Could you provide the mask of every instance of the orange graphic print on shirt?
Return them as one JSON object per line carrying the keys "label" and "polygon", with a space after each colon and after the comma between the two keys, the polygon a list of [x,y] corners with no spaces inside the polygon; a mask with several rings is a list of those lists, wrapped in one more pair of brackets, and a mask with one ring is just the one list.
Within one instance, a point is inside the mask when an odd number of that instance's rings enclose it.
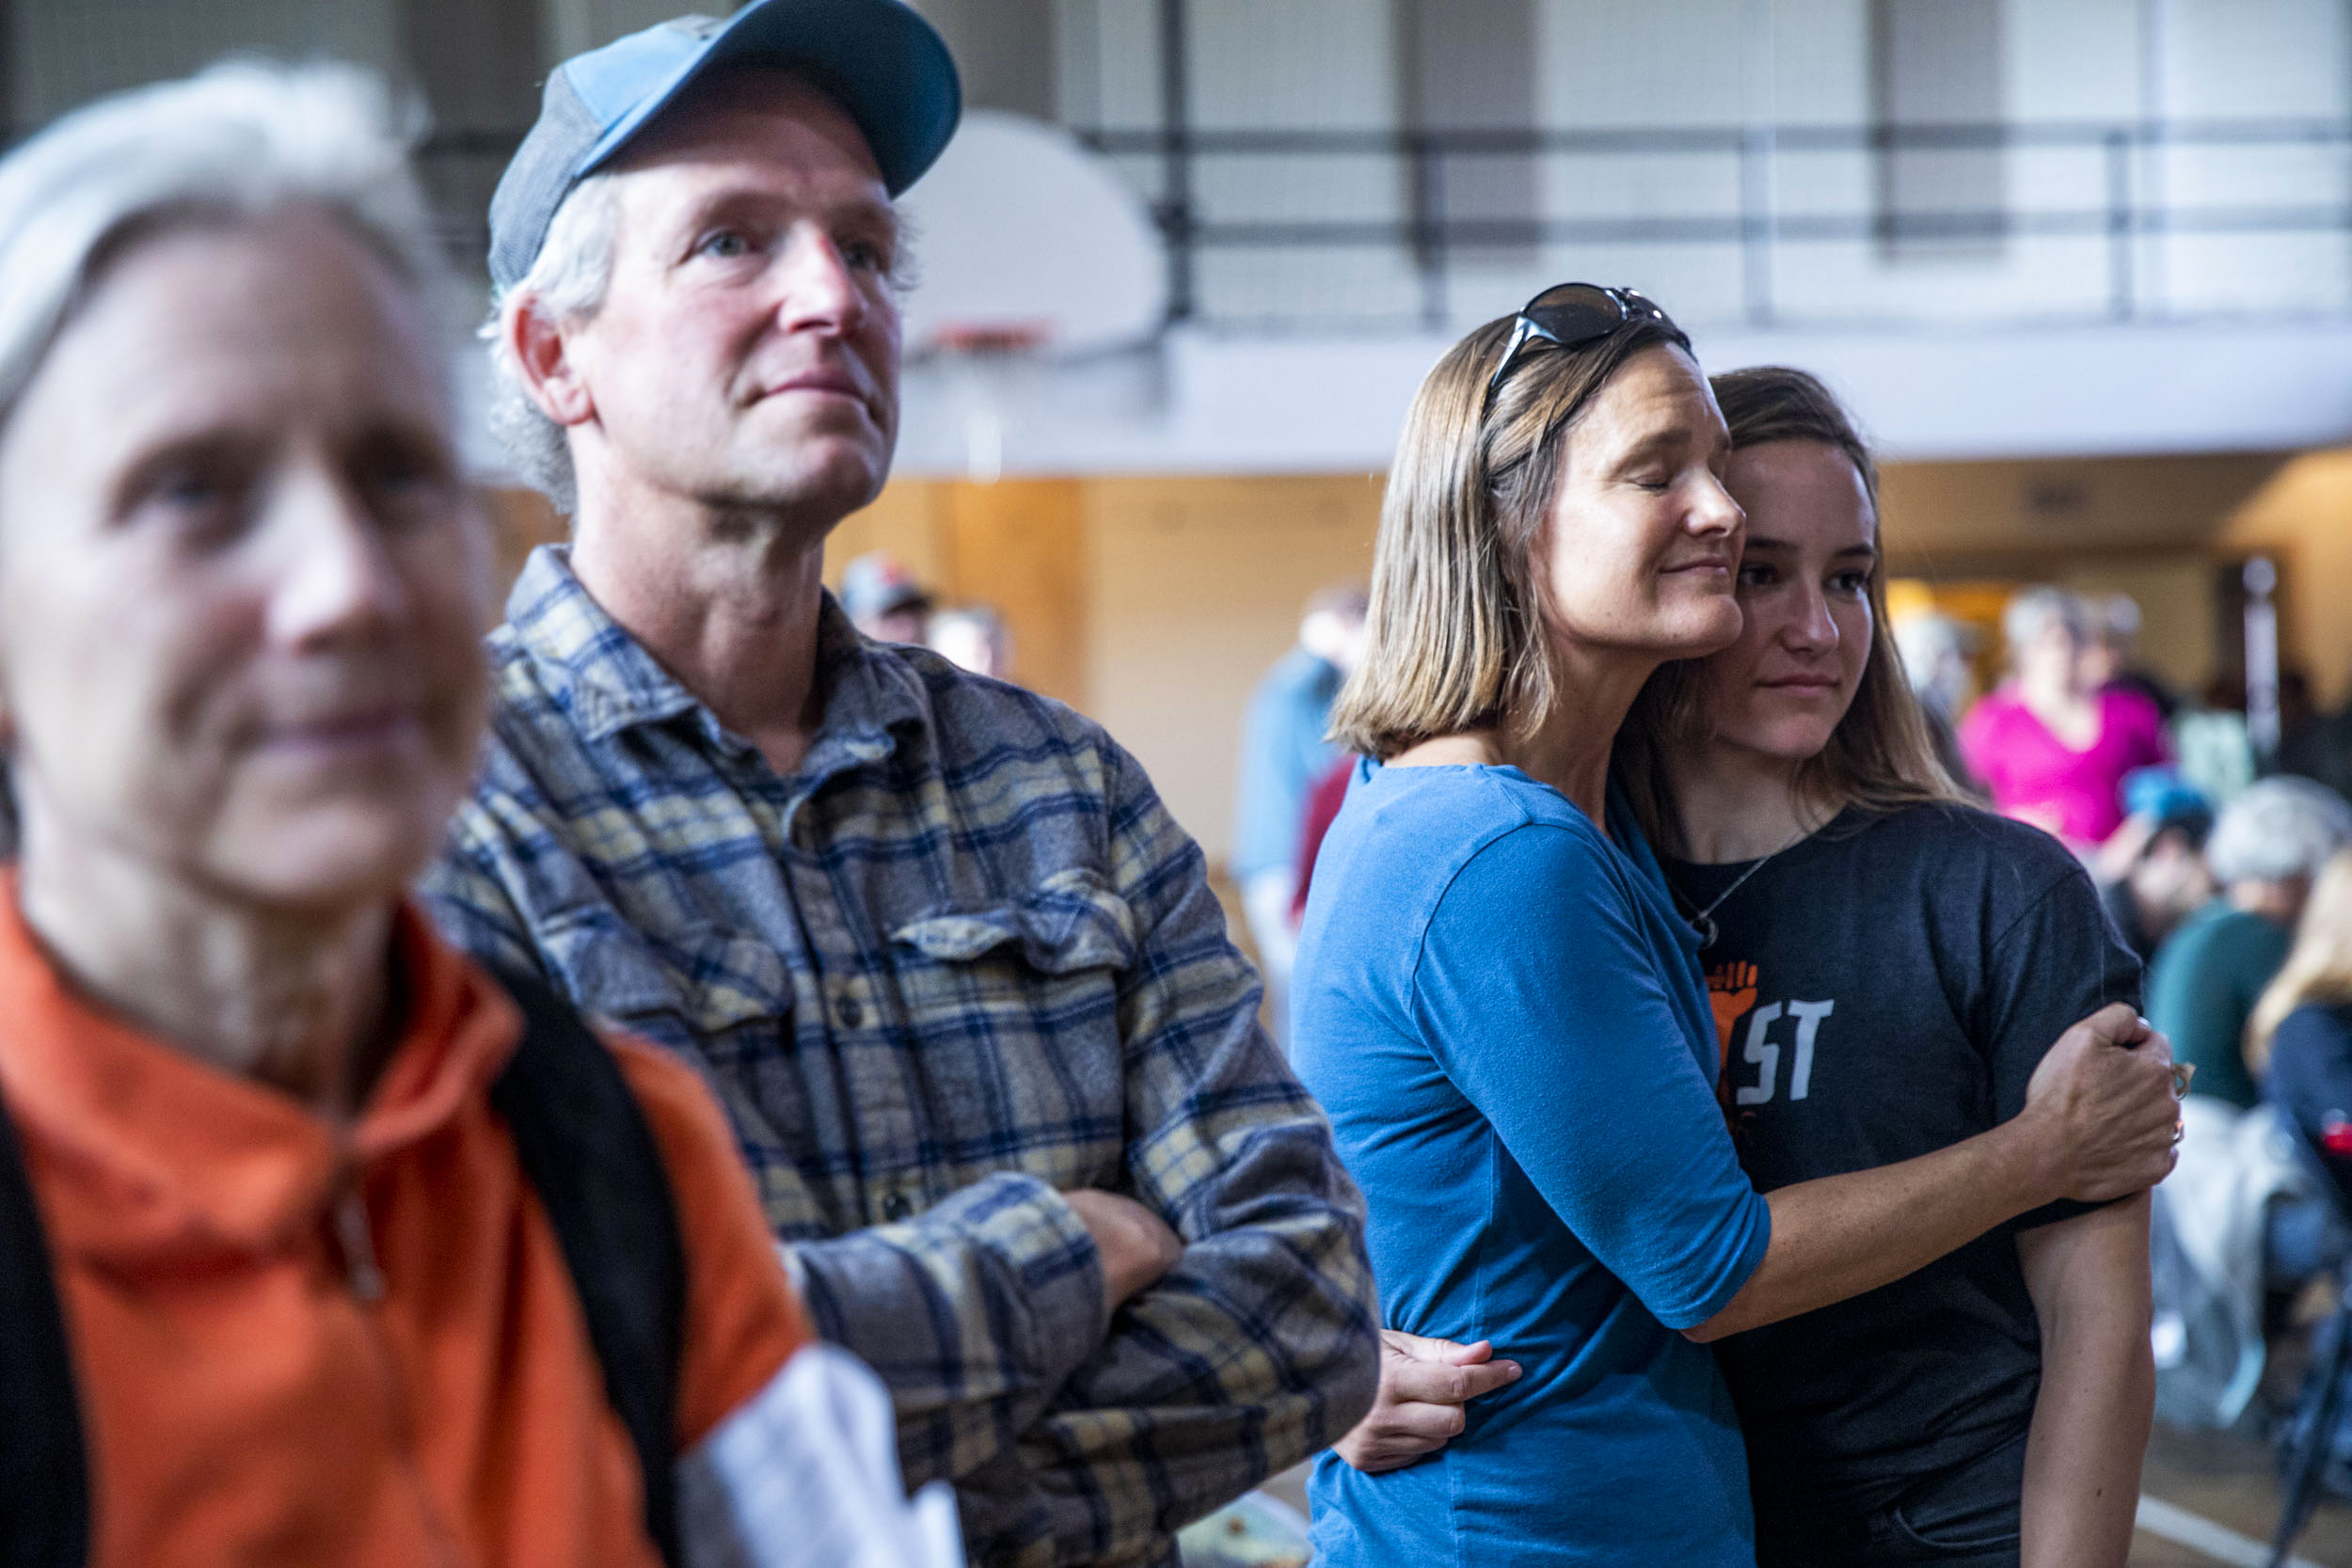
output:
{"label": "orange graphic print on shirt", "polygon": [[1718,1032],[1720,1047],[1716,1096],[1727,1122],[1737,1134],[1741,1117],[1734,1108],[1732,1085],[1733,1037],[1736,1025],[1754,1006],[1759,994],[1757,966],[1746,960],[1727,960],[1708,972],[1708,999]]}
{"label": "orange graphic print on shirt", "polygon": [[1707,975],[1709,1000],[1718,1032],[1722,1062],[1729,1063],[1733,1032],[1738,1021],[1751,1009],[1758,995],[1757,971],[1755,963],[1734,959],[1719,965]]}

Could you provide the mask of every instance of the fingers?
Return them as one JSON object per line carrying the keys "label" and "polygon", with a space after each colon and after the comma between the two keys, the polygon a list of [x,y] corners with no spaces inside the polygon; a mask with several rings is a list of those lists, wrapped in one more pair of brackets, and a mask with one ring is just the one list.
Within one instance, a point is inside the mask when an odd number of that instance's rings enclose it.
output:
{"label": "fingers", "polygon": [[2124,1047],[2137,1046],[2155,1033],[2135,1006],[2123,1002],[2107,1005],[2074,1027],[2086,1030],[2103,1042]]}
{"label": "fingers", "polygon": [[1491,1342],[1485,1340],[1465,1344],[1438,1338],[1421,1337],[1391,1329],[1382,1331],[1383,1343],[1390,1351],[1417,1361],[1459,1365],[1467,1365],[1486,1361],[1491,1354]]}
{"label": "fingers", "polygon": [[1362,1472],[1375,1473],[1400,1467],[1442,1449],[1450,1439],[1461,1433],[1467,1420],[1459,1404],[1382,1403],[1334,1447],[1342,1459]]}
{"label": "fingers", "polygon": [[1492,1392],[1517,1380],[1521,1371],[1517,1362],[1502,1360],[1467,1366],[1417,1361],[1401,1361],[1391,1364],[1383,1395],[1403,1402],[1455,1406]]}

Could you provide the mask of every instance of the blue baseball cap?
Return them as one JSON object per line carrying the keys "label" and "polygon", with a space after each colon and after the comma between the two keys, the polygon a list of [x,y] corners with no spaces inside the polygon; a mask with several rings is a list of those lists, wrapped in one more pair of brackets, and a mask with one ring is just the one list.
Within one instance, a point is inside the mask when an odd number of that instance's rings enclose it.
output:
{"label": "blue baseball cap", "polygon": [[498,287],[511,287],[530,272],[558,207],[577,183],[614,158],[661,112],[689,94],[698,81],[724,66],[751,63],[790,67],[838,101],[860,128],[891,196],[901,194],[934,162],[953,135],[961,116],[961,83],[951,54],[935,29],[902,0],[754,0],[730,17],[687,16],[658,24],[563,62],[548,78],[540,116],[504,172],[489,204],[489,271]]}

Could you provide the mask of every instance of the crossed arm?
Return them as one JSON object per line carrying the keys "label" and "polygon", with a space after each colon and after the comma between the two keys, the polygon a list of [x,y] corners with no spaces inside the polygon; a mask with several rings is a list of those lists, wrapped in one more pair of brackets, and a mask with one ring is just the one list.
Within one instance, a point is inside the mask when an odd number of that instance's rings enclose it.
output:
{"label": "crossed arm", "polygon": [[1102,1208],[1025,1175],[997,1174],[913,1221],[797,1247],[819,1331],[872,1363],[892,1387],[911,1481],[941,1475],[955,1480],[975,1560],[1035,1565],[1146,1561],[1163,1550],[1168,1533],[1341,1435],[1369,1405],[1376,1379],[1374,1290],[1362,1239],[1362,1202],[1337,1158],[1327,1121],[1256,1025],[1257,983],[1229,942],[1197,848],[1167,816],[1136,769],[1110,813],[1110,879],[1136,917],[1137,949],[1117,983],[1117,1024],[1123,1053],[1126,1196],[1171,1229],[1182,1250],[1163,1275],[1119,1304],[1134,1282],[1104,1279],[1132,1246],[1100,1247],[1078,1208]]}
{"label": "crossed arm", "polygon": [[[891,1389],[907,1481],[954,1481],[975,1560],[1028,1565],[1146,1561],[1165,1551],[1168,1533],[1336,1438],[1369,1406],[1376,1376],[1374,1291],[1363,1242],[1363,1202],[1337,1159],[1327,1122],[1257,1026],[1258,984],[1230,942],[1198,848],[1168,815],[1138,767],[1107,743],[1104,871],[1133,918],[1134,953],[1114,986],[1124,1156],[1120,1194],[1066,1194],[1037,1174],[1003,1169],[907,1220],[792,1244],[795,1274],[818,1333],[870,1364]],[[532,970],[542,965],[501,877],[470,855],[449,855],[433,872],[436,916],[470,950]],[[763,1163],[755,1173],[769,1215],[823,1213],[790,1162]],[[781,1137],[739,1126],[751,1142],[783,1148]],[[1007,1129],[1009,1164],[1023,1130]]]}

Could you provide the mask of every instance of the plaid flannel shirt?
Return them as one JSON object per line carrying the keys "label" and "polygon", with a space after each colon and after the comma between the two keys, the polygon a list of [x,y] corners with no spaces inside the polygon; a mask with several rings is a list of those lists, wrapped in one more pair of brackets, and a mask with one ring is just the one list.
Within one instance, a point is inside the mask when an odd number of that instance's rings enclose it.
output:
{"label": "plaid flannel shirt", "polygon": [[[677,1051],[702,1069],[725,1104],[778,1237],[791,1245],[818,1331],[873,1365],[892,1389],[908,1481],[954,1481],[969,1545],[982,1561],[1027,1564],[1168,1561],[1172,1530],[1341,1434],[1368,1405],[1375,1383],[1376,1306],[1362,1238],[1362,1201],[1335,1155],[1327,1123],[1257,1025],[1257,980],[1229,941],[1197,847],[1169,817],[1139,766],[1097,727],[1054,701],[962,673],[928,652],[864,641],[827,596],[819,631],[820,728],[801,768],[781,778],[605,613],[575,579],[560,546],[532,557],[493,635],[493,736],[477,784],[422,891],[447,934],[485,958],[542,973],[584,1008]],[[1185,1243],[1182,1262],[1103,1328],[1103,1280],[1090,1236],[1057,1192],[1084,1186],[1129,1194],[1160,1214]]]}

